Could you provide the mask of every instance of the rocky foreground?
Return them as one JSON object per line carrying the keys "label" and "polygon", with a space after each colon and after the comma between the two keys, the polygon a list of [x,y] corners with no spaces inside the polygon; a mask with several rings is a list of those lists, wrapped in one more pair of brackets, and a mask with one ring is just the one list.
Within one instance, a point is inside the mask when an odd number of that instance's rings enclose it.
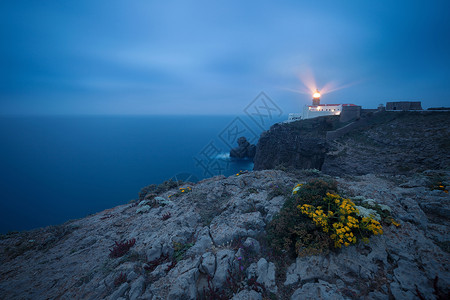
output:
{"label": "rocky foreground", "polygon": [[[450,282],[449,228],[450,196],[442,189],[432,189],[433,180],[439,177],[447,186],[450,173],[427,171],[413,177],[364,175],[336,179],[341,193],[349,197],[369,198],[392,208],[392,215],[401,226],[384,226],[384,235],[371,237],[368,244],[360,243],[323,255],[300,257],[274,256],[264,237],[266,225],[280,209],[296,184],[318,177],[325,177],[320,172],[307,170],[295,173],[267,170],[246,173],[229,177],[216,177],[204,180],[194,185],[185,185],[164,191],[160,190],[158,195],[148,193],[140,203],[122,205],[93,215],[58,226],[1,236],[0,243],[0,299],[216,299],[226,291],[234,293],[233,299],[444,299],[449,292]],[[118,248],[116,242],[125,242]]]}

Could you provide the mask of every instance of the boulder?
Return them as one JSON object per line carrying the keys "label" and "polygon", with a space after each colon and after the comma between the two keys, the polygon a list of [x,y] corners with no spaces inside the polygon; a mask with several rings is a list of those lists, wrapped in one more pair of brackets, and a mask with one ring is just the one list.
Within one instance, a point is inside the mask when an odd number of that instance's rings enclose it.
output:
{"label": "boulder", "polygon": [[271,262],[267,262],[267,260],[263,258],[261,258],[257,263],[257,271],[256,269],[257,276],[257,282],[262,284],[271,292],[276,293],[277,291],[277,287],[275,283],[275,265]]}
{"label": "boulder", "polygon": [[296,290],[292,296],[291,295],[291,300],[321,300],[319,299],[328,300],[344,300],[344,297],[341,295],[339,293],[335,287],[327,282],[320,280],[318,283],[307,283],[302,286],[302,288]]}
{"label": "boulder", "polygon": [[253,290],[243,290],[233,296],[232,300],[262,300],[262,295],[259,293]]}

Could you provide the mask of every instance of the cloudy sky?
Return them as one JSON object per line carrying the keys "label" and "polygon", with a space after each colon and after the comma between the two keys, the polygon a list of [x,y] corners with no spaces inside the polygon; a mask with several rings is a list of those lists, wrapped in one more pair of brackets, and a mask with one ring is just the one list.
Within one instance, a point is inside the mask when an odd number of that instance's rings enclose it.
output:
{"label": "cloudy sky", "polygon": [[38,1],[4,0],[0,5],[0,114],[239,114],[263,90],[285,113],[296,112],[312,99],[309,90],[316,87],[326,92],[322,97],[323,103],[355,103],[370,108],[391,100],[421,100],[424,107],[450,105],[450,1],[429,0],[425,1],[370,1],[366,0],[316,1],[219,1],[79,0],[75,1],[45,0]]}

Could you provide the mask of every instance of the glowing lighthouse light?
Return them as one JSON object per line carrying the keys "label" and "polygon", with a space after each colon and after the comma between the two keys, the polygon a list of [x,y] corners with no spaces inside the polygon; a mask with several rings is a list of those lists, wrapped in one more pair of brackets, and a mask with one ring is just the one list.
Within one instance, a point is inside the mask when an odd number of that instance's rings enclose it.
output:
{"label": "glowing lighthouse light", "polygon": [[[320,97],[321,95],[317,88],[315,92],[314,91],[312,102],[313,102],[313,106],[319,106],[320,104]],[[317,108],[320,109],[320,107]]]}
{"label": "glowing lighthouse light", "polygon": [[313,95],[313,98],[318,99],[316,98],[320,98],[321,95],[319,91],[318,92],[317,88]]}

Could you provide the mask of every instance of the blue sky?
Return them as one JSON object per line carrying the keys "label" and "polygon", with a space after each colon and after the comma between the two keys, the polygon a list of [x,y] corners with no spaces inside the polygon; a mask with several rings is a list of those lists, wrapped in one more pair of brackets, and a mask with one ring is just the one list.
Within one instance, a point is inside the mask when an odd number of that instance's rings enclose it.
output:
{"label": "blue sky", "polygon": [[263,90],[285,113],[298,112],[304,104],[310,103],[311,97],[305,86],[328,90],[322,97],[323,103],[352,103],[371,108],[392,100],[421,100],[424,107],[450,106],[450,6],[447,1],[271,1],[118,1],[111,0],[39,1],[6,0],[0,2],[0,114],[239,114]]}

